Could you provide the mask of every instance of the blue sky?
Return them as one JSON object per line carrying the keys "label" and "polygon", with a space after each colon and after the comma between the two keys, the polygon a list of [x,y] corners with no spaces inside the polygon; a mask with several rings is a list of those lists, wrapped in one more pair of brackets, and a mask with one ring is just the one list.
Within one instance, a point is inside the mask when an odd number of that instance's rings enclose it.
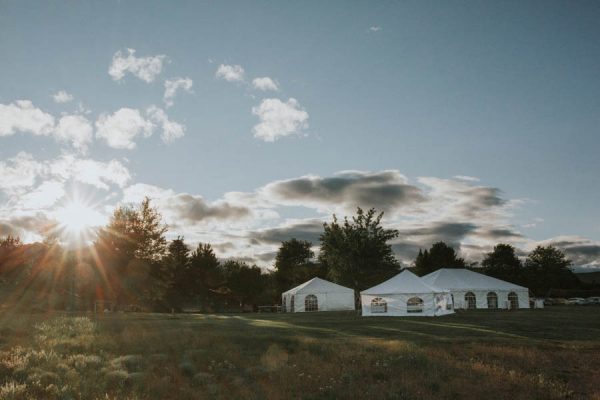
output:
{"label": "blue sky", "polygon": [[[184,234],[192,242],[200,240],[216,243],[223,256],[236,256],[267,263],[278,242],[290,234],[314,239],[317,225],[333,213],[350,214],[355,206],[384,208],[389,225],[401,230],[404,239],[396,244],[399,257],[409,261],[416,248],[446,239],[474,260],[496,242],[509,241],[524,251],[539,243],[559,243],[578,264],[600,264],[599,158],[600,94],[600,5],[596,2],[280,2],[4,2],[0,3],[0,117],[0,168],[4,172],[0,188],[0,227],[33,239],[39,238],[37,220],[53,223],[75,192],[82,193],[105,218],[115,206],[147,194],[156,199],[174,232]],[[165,81],[180,78],[194,82],[189,91],[180,86],[170,106],[164,101]],[[36,110],[55,119],[45,129],[22,121],[33,116],[23,110]],[[165,119],[186,131],[163,141]],[[278,90],[260,90],[253,85],[254,78],[269,78]],[[160,71],[144,76],[145,62],[160,63]],[[137,134],[123,142],[124,118]],[[24,207],[27,194],[51,199]],[[52,96],[63,90],[73,99],[59,104]],[[108,73],[115,61],[124,63],[118,78]],[[32,171],[28,176],[15,176],[15,171]]]}

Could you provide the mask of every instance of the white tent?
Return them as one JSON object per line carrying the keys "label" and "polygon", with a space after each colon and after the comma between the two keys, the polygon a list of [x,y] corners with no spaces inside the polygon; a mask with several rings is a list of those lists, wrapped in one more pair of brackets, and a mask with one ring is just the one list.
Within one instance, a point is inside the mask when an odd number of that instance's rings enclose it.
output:
{"label": "white tent", "polygon": [[427,283],[448,290],[452,293],[455,308],[470,309],[504,309],[529,308],[529,292],[527,288],[485,275],[466,269],[462,269],[443,268],[426,275],[421,278]]}
{"label": "white tent", "polygon": [[436,316],[454,313],[451,297],[448,291],[426,283],[420,278],[408,270],[404,270],[399,274],[388,280],[378,285],[361,292],[362,316]]}
{"label": "white tent", "polygon": [[294,288],[287,291],[282,294],[282,303],[284,311],[291,312],[322,311],[330,311],[355,310],[355,305],[354,290],[319,278],[314,278]]}

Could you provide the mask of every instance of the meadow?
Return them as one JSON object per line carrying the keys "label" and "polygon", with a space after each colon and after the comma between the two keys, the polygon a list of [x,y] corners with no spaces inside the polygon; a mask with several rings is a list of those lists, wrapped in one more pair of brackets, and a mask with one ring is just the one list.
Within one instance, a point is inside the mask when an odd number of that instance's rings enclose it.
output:
{"label": "meadow", "polygon": [[39,314],[4,311],[0,316],[0,399],[11,399],[369,399],[600,399],[600,307],[557,307],[539,310],[499,311],[472,311],[439,318],[363,318],[354,313],[176,315],[160,314]]}

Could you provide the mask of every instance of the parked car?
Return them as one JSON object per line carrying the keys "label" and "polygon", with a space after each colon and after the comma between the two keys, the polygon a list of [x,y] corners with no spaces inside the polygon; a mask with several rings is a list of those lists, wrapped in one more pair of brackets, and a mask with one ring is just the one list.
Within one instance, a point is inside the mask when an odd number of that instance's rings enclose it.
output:
{"label": "parked car", "polygon": [[585,304],[586,300],[584,298],[578,297],[575,297],[567,299],[567,304],[572,305],[581,305]]}
{"label": "parked car", "polygon": [[586,299],[585,300],[585,304],[588,305],[600,305],[600,297],[593,296],[595,297],[589,297]]}

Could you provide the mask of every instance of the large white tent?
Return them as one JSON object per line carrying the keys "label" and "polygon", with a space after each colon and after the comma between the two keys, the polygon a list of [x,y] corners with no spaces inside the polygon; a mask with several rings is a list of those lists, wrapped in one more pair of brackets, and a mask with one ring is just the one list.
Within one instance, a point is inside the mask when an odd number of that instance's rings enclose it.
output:
{"label": "large white tent", "polygon": [[466,269],[441,268],[421,278],[427,283],[450,291],[452,295],[455,308],[468,309],[506,309],[529,308],[529,292],[527,288]]}
{"label": "large white tent", "polygon": [[287,291],[282,294],[282,303],[284,311],[291,312],[324,311],[331,311],[354,310],[355,306],[354,290],[328,281],[320,278],[314,278],[298,286]]}
{"label": "large white tent", "polygon": [[362,316],[439,316],[453,313],[453,307],[450,293],[446,290],[438,288],[425,282],[420,278],[408,270],[404,270],[399,274],[378,285],[361,292]]}

